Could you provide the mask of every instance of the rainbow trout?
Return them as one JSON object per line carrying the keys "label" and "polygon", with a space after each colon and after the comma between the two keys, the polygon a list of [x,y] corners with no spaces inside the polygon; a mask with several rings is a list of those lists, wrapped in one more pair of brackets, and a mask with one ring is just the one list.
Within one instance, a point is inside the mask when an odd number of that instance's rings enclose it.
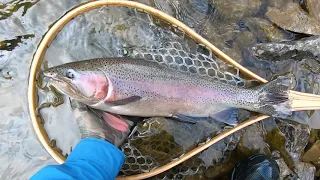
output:
{"label": "rainbow trout", "polygon": [[226,84],[220,82],[210,81],[199,75],[186,72],[179,72],[153,62],[128,58],[109,58],[105,59],[94,59],[77,62],[73,62],[50,68],[43,72],[43,75],[48,78],[50,83],[64,94],[69,96],[93,108],[121,115],[148,117],[158,116],[175,118],[187,122],[191,122],[200,117],[211,117],[215,119],[232,125],[236,124],[236,117],[232,118],[234,115],[229,108],[240,108],[265,114],[275,117],[286,118],[291,115],[290,104],[288,97],[288,93],[291,79],[286,77],[280,77],[270,83],[247,89]]}

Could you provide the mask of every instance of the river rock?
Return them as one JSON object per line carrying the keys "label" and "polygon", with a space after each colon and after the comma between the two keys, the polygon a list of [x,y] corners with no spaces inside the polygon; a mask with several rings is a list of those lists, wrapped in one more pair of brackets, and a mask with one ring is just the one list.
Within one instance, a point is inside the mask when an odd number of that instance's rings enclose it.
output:
{"label": "river rock", "polygon": [[283,10],[273,7],[269,7],[267,11],[266,15],[269,19],[280,27],[287,30],[299,33],[307,34],[312,35],[320,35],[320,22],[315,19],[308,14],[308,13],[304,11],[298,3],[288,3]]}
{"label": "river rock", "polygon": [[290,33],[288,33],[284,31],[275,25],[271,22],[265,19],[257,17],[249,17],[244,19],[245,24],[247,25],[249,29],[257,38],[260,42],[277,42],[281,41],[286,40],[290,37]]}
{"label": "river rock", "polygon": [[320,4],[318,0],[306,0],[305,3],[310,15],[320,22]]}
{"label": "river rock", "polygon": [[261,0],[236,0],[238,1],[230,0],[214,0],[213,3],[213,4],[217,9],[218,13],[222,15],[224,18],[232,20],[240,20],[243,16],[247,16],[257,14],[260,9],[262,2]]}

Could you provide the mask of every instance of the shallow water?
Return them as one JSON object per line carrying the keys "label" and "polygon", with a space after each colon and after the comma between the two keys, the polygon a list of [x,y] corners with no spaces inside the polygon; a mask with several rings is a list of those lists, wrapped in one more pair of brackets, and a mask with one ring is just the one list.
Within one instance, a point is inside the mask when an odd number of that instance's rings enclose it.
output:
{"label": "shallow water", "polygon": [[[35,137],[30,123],[30,119],[27,109],[27,99],[26,94],[28,71],[35,48],[50,25],[70,9],[83,1],[78,0],[62,1],[45,0],[47,1],[7,1],[0,5],[0,67],[1,71],[0,84],[0,111],[3,115],[0,124],[1,139],[0,143],[1,163],[1,179],[26,179],[36,172],[39,168],[49,164],[55,164],[54,160],[47,154]],[[44,58],[52,66],[71,61],[101,57],[128,56],[145,56],[158,54],[160,48],[178,50],[208,58],[208,62],[213,61],[211,67],[216,65],[223,74],[226,69],[231,72],[230,76],[238,77],[238,71],[229,67],[223,62],[208,54],[206,50],[178,32],[172,33],[164,24],[149,16],[131,9],[123,8],[104,7],[84,14],[67,24],[50,46]],[[139,1],[158,8],[179,19],[194,29],[230,56],[254,70],[261,76],[270,77],[280,72],[258,71],[267,67],[265,64],[257,63],[253,65],[242,52],[242,48],[251,46],[259,42],[268,42],[297,39],[302,37],[276,27],[271,34],[258,28],[262,21],[265,27],[273,26],[262,14],[273,1],[245,0],[235,2],[231,1],[202,1],[190,0],[186,1],[164,0],[143,0]],[[227,128],[223,124],[211,121],[204,121],[192,127],[178,122],[169,121],[159,118],[154,118],[149,121],[140,124],[130,140],[125,143],[122,149],[129,157],[121,173],[127,175],[146,171],[158,166],[178,157],[193,147]],[[220,168],[229,169],[225,165],[237,158],[232,154],[240,140],[241,134],[243,135],[241,150],[238,145],[237,150],[242,152],[242,156],[248,155],[253,152],[244,149],[253,149],[261,152],[270,151],[276,149],[264,142],[250,139],[251,132],[257,132],[266,142],[270,136],[265,136],[265,127],[276,127],[274,120],[269,120],[225,139],[177,168],[158,176],[158,178],[195,178],[199,176],[207,178],[217,177],[215,170]],[[55,108],[46,108],[41,111],[50,137],[56,139],[57,146],[63,150],[64,154],[69,152],[70,148],[78,142],[80,137],[67,103]],[[52,101],[53,95],[40,92],[40,102]],[[293,139],[286,142],[286,148],[290,145],[296,148],[294,139],[297,134],[291,133]],[[169,67],[182,70],[185,64]],[[196,73],[201,73],[201,68],[195,65]],[[313,77],[318,78],[318,72],[312,72]],[[298,69],[303,65],[295,64],[294,68]],[[312,118],[317,118],[319,113],[314,113]],[[220,79],[227,79],[226,73]],[[210,77],[209,71],[203,75]],[[234,82],[231,77],[228,83]],[[174,59],[179,56],[171,55]],[[166,150],[167,145],[172,148]],[[182,46],[177,48],[175,44]]]}

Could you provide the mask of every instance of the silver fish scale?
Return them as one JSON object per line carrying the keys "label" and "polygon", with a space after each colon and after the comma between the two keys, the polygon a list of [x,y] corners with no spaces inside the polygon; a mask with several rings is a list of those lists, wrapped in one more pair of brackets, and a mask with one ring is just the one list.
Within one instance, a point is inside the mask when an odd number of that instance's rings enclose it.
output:
{"label": "silver fish scale", "polygon": [[162,47],[158,48],[154,47],[148,48],[137,48],[132,50],[132,54],[128,55],[134,58],[144,59],[149,61],[153,61],[158,63],[163,64],[173,69],[178,70],[184,72],[188,72],[198,74],[202,76],[208,77],[213,80],[238,86],[243,87],[245,86],[245,81],[239,77],[239,70],[234,68],[235,69],[235,73],[220,71],[220,64],[217,63],[217,58],[211,51],[207,51],[208,54],[197,52],[195,54],[188,52],[184,50],[179,42],[166,42]]}

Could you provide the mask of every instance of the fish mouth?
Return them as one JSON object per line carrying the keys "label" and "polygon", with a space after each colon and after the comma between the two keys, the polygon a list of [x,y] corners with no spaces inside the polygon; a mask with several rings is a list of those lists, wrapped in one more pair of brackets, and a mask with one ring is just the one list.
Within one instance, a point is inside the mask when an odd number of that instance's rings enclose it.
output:
{"label": "fish mouth", "polygon": [[92,101],[92,99],[90,99],[82,94],[82,93],[78,88],[78,87],[73,84],[70,79],[67,78],[60,75],[55,75],[57,76],[44,76],[50,80],[47,81],[51,84],[62,93],[73,98],[80,100]]}
{"label": "fish mouth", "polygon": [[89,105],[94,104],[104,99],[110,99],[113,95],[113,93],[111,93],[113,90],[112,82],[110,80],[106,75],[101,69],[97,70],[101,71],[107,81],[106,85],[107,87],[106,95],[100,98],[95,97],[97,90],[97,86],[96,88],[91,96],[87,96],[82,92],[81,87],[76,86],[73,82],[73,80],[69,78],[62,75],[63,74],[48,72],[49,73],[44,72],[42,73],[42,77],[48,79],[48,83],[52,85],[63,94],[64,94],[73,98],[80,101],[84,102]]}
{"label": "fish mouth", "polygon": [[63,87],[69,87],[69,89],[71,89],[74,94],[82,94],[78,88],[78,87],[73,84],[70,79],[65,77],[58,73],[51,73],[47,71],[44,71],[42,74],[43,77],[49,79],[48,82],[52,82],[50,83],[55,84],[59,87],[55,87],[59,90],[65,92],[61,89],[63,88],[59,88],[60,86]]}

